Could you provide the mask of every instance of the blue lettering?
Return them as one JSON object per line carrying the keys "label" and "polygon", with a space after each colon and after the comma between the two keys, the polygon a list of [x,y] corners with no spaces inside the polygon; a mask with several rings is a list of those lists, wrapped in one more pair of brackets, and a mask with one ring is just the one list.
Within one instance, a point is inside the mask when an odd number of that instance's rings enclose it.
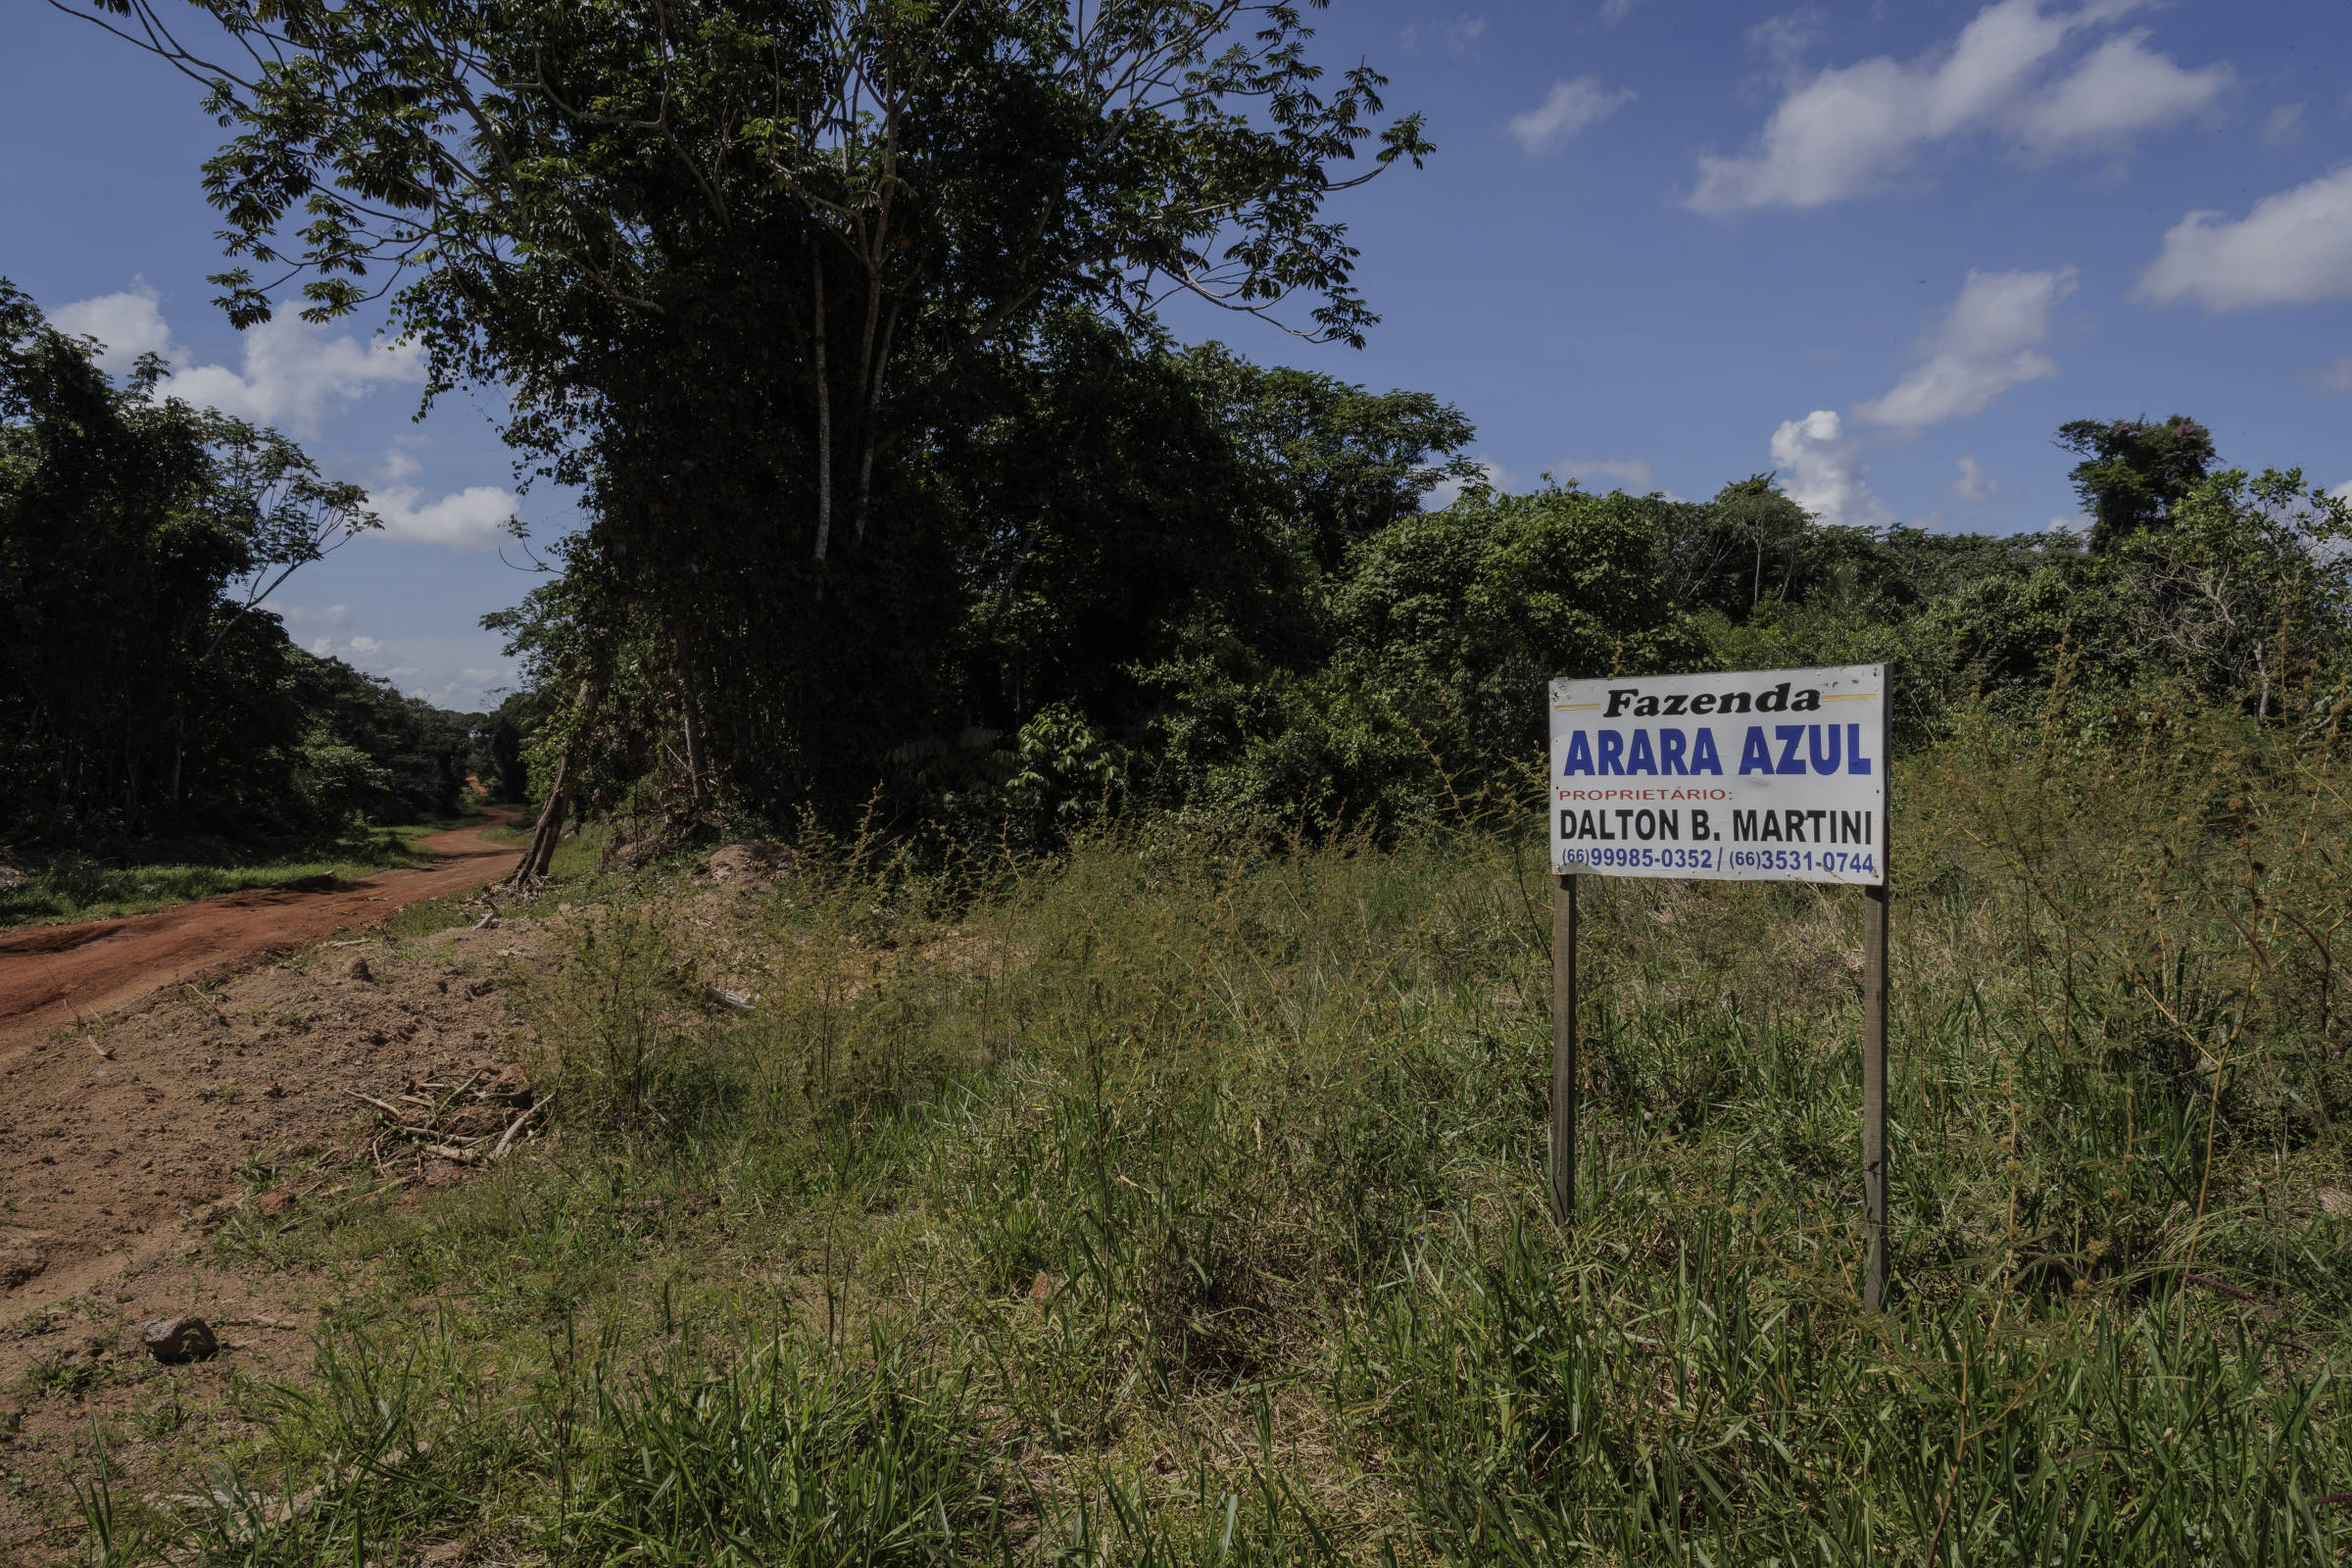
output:
{"label": "blue lettering", "polygon": [[1563,775],[1584,774],[1592,774],[1594,769],[1587,733],[1582,730],[1575,730],[1571,735],[1567,749]]}
{"label": "blue lettering", "polygon": [[1797,749],[1804,736],[1804,725],[1779,725],[1775,727],[1775,736],[1783,743],[1782,754],[1775,771],[1780,774],[1803,774],[1806,770],[1803,763],[1797,757]]}
{"label": "blue lettering", "polygon": [[1627,774],[1643,773],[1656,774],[1658,770],[1647,729],[1637,729],[1632,732],[1632,743],[1626,766]]}
{"label": "blue lettering", "polygon": [[1624,737],[1623,732],[1612,730],[1598,731],[1598,773],[1623,775],[1626,770],[1623,764]]}
{"label": "blue lettering", "polygon": [[1664,774],[1688,774],[1690,769],[1686,761],[1687,734],[1679,728],[1660,728],[1658,746],[1659,773]]}
{"label": "blue lettering", "polygon": [[1848,724],[1847,761],[1846,770],[1849,774],[1868,775],[1872,772],[1873,761],[1862,755],[1860,723]]}
{"label": "blue lettering", "polygon": [[1710,728],[1699,728],[1695,733],[1695,741],[1689,772],[1694,774],[1704,772],[1721,776],[1722,765]]}
{"label": "blue lettering", "polygon": [[1808,754],[1812,771],[1818,774],[1833,774],[1838,771],[1840,760],[1840,737],[1838,726],[1834,723],[1827,726],[1828,748],[1826,760],[1822,749],[1823,725],[1815,724],[1808,726]]}
{"label": "blue lettering", "polygon": [[1771,773],[1775,771],[1762,726],[1747,726],[1740,771],[1742,776],[1752,772]]}

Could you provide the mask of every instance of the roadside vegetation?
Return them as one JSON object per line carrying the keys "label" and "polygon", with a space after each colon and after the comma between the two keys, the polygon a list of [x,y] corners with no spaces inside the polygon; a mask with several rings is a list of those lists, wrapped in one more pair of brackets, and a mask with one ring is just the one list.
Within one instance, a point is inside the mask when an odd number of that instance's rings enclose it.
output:
{"label": "roadside vegetation", "polygon": [[[1330,1562],[2335,1562],[2351,1543],[2352,1414],[2340,1397],[2352,1296],[2352,1090],[2334,941],[2351,902],[2340,745],[2308,749],[2178,691],[2125,714],[2057,698],[2030,724],[1972,709],[1898,776],[1893,1012],[1893,1310],[1859,1310],[1859,904],[1830,888],[1595,881],[1588,893],[1588,1160],[1575,1226],[1551,1226],[1541,1161],[1548,1066],[1547,889],[1540,844],[1494,822],[1425,823],[1388,843],[1164,812],[1100,825],[1045,858],[958,856],[929,869],[873,844],[804,841],[789,875],[714,889],[657,867],[555,918],[559,955],[524,1003],[562,1116],[554,1144],[430,1204],[238,1232],[266,1262],[341,1281],[313,1378],[244,1396],[259,1434],[230,1447],[202,1505],[92,1498],[116,1560],[399,1561],[451,1542],[447,1561]],[[747,1010],[711,1003],[713,981],[757,999]]]}
{"label": "roadside vegetation", "polygon": [[426,863],[433,856],[417,845],[425,835],[489,821],[472,813],[389,827],[357,830],[339,839],[239,845],[222,839],[178,847],[204,858],[180,860],[135,859],[125,863],[68,851],[44,858],[31,868],[0,865],[0,926],[122,916],[257,887],[357,879],[376,870]]}

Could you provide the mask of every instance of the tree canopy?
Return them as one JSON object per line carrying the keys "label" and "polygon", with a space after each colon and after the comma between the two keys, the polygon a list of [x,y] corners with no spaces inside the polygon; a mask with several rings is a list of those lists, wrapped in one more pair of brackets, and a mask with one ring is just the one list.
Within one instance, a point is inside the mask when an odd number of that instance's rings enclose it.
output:
{"label": "tree canopy", "polygon": [[469,742],[467,726],[333,661],[317,659],[291,644],[265,601],[297,569],[377,523],[358,486],[325,479],[299,447],[276,432],[156,395],[165,366],[151,357],[121,384],[100,370],[87,344],[53,329],[22,291],[0,279],[0,842],[77,841],[199,832],[242,836],[338,827],[357,811],[389,822],[455,808]]}
{"label": "tree canopy", "polygon": [[2069,475],[2092,520],[2088,543],[2095,553],[2111,549],[2136,533],[2168,524],[2175,507],[2205,477],[2216,460],[2215,446],[2205,425],[2177,414],[2162,423],[2143,420],[2074,420],[2060,427],[2057,444],[2083,457]]}
{"label": "tree canopy", "polygon": [[[1072,7],[1022,0],[604,0],[479,7],[441,0],[200,0],[234,53],[200,53],[160,0],[92,0],[100,20],[197,76],[233,137],[206,169],[238,267],[220,276],[232,320],[260,320],[297,276],[309,316],[330,318],[389,292],[395,324],[427,348],[438,389],[470,378],[502,384],[513,399],[507,433],[531,470],[581,486],[590,525],[562,555],[582,672],[612,679],[624,641],[649,642],[673,703],[695,707],[707,753],[748,799],[846,807],[864,796],[878,756],[951,732],[933,674],[966,636],[966,608],[1008,544],[988,497],[944,460],[996,431],[1043,368],[1066,363],[1096,322],[1139,345],[1171,291],[1270,319],[1310,337],[1358,343],[1375,318],[1351,281],[1355,252],[1327,205],[1335,192],[1431,151],[1417,116],[1382,121],[1381,76],[1362,64],[1327,76],[1298,6],[1204,0]],[[1055,529],[1106,524],[1065,508]]]}

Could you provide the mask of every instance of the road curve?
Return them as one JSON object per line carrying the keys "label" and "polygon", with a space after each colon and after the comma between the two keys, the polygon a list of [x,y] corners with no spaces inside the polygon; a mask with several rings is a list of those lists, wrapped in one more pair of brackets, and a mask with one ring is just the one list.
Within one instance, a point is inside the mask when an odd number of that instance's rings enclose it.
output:
{"label": "road curve", "polygon": [[257,888],[120,919],[23,928],[0,934],[0,1061],[23,1052],[54,1026],[118,1010],[170,986],[235,969],[263,956],[310,944],[341,930],[369,926],[406,905],[467,891],[511,871],[519,858],[519,849],[493,842],[470,826],[424,836],[418,847],[442,858],[427,866],[389,870],[354,882],[318,878],[285,886]]}

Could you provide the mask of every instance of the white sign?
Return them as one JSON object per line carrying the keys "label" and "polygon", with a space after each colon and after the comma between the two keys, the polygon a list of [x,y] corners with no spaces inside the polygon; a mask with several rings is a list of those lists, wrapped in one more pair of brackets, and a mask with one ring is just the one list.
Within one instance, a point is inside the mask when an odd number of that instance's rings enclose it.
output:
{"label": "white sign", "polygon": [[1712,879],[1765,879],[1878,885],[1884,882],[1886,839],[1886,664],[1822,668],[1551,682],[1551,852],[1556,873]]}

